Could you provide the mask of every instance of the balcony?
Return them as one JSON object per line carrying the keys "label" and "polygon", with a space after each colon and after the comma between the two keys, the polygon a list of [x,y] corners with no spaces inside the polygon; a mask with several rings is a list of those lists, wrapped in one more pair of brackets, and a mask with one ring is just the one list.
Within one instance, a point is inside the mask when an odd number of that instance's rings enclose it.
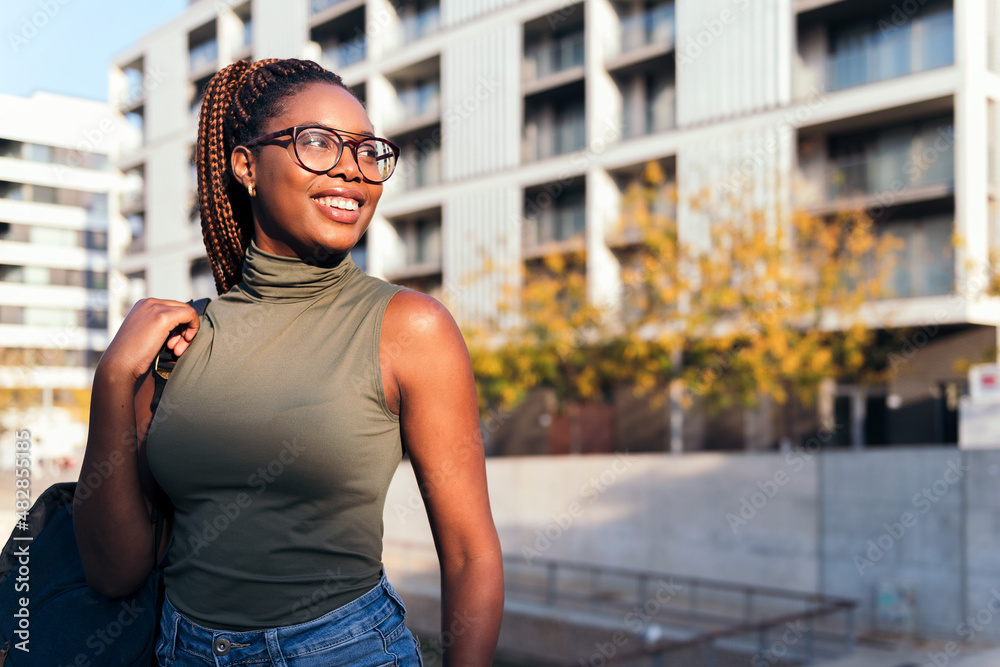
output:
{"label": "balcony", "polygon": [[197,75],[216,68],[218,59],[218,41],[214,38],[192,45],[189,50],[189,72]]}
{"label": "balcony", "polygon": [[548,244],[568,241],[578,238],[582,238],[586,227],[586,209],[582,204],[569,207],[565,207],[544,211],[537,217],[530,220],[525,229],[524,242],[526,248],[541,246]]}
{"label": "balcony", "polygon": [[892,298],[911,298],[946,295],[953,292],[955,275],[952,216],[906,221],[892,222],[879,231],[879,236],[888,235],[897,240],[897,248],[893,253],[893,268],[887,287]]}
{"label": "balcony", "polygon": [[632,109],[626,106],[624,110],[625,121],[623,131],[625,138],[633,138],[667,131],[676,128],[675,105],[675,97],[672,89],[669,96],[654,104],[645,104],[641,109]]}
{"label": "balcony", "polygon": [[526,49],[524,68],[524,76],[526,80],[535,80],[544,78],[560,72],[583,66],[585,61],[584,36],[583,31],[576,33],[571,33],[555,40],[537,44]]}
{"label": "balcony", "polygon": [[249,16],[242,19],[242,29],[240,33],[240,41],[236,47],[236,52],[240,54],[249,53],[251,49],[253,40],[253,24],[252,17]]}
{"label": "balcony", "polygon": [[393,176],[400,177],[401,187],[408,191],[436,185],[441,183],[441,162],[439,149],[428,152],[421,152],[418,148],[410,158],[401,162]]}
{"label": "balcony", "polygon": [[145,216],[141,213],[130,215],[126,218],[130,232],[130,240],[127,249],[127,254],[131,255],[140,253],[145,250]]}
{"label": "balcony", "polygon": [[622,117],[624,138],[633,138],[667,131],[676,128],[676,91],[672,73],[660,71],[649,71],[627,76],[615,77],[623,102]]}
{"label": "balcony", "polygon": [[930,128],[905,136],[905,130],[882,136],[865,150],[831,159],[826,168],[826,198],[829,203],[844,198],[868,197],[876,195],[908,193],[912,196],[925,193],[931,197],[954,191],[954,158],[951,134],[954,128],[949,124],[940,128],[936,133]]}
{"label": "balcony", "polygon": [[583,149],[586,144],[586,132],[584,108],[582,102],[577,105],[569,105],[560,109],[544,108],[528,115],[525,125],[525,136],[523,140],[522,153],[525,161],[541,160]]}
{"label": "balcony", "polygon": [[832,92],[900,77],[954,64],[954,36],[953,13],[951,7],[917,16],[903,25],[885,31],[872,29],[873,23],[869,22],[860,30],[844,30],[832,38],[833,50],[825,66],[826,90]]}
{"label": "balcony", "polygon": [[144,210],[145,206],[144,188],[141,182],[136,186],[127,188],[122,191],[120,201],[121,213],[126,216],[132,213]]}
{"label": "balcony", "polygon": [[390,180],[391,186],[407,192],[439,184],[442,180],[441,148],[440,135],[435,133],[435,128],[427,128],[403,137],[393,138],[401,148],[400,160]]}
{"label": "balcony", "polygon": [[564,188],[550,184],[526,189],[522,243],[525,258],[540,257],[551,254],[582,250],[585,241],[586,219],[585,191],[583,180],[578,178]]}
{"label": "balcony", "polygon": [[416,41],[436,32],[440,29],[440,5],[433,5],[423,9],[415,14],[405,15],[401,17],[402,40],[404,44]]}
{"label": "balcony", "polygon": [[606,197],[618,199],[617,220],[605,220],[604,229],[606,243],[613,248],[625,248],[642,243],[650,232],[672,226],[677,218],[676,159],[663,159],[659,161],[635,164],[609,172],[613,179],[616,188],[606,193]]}
{"label": "balcony", "polygon": [[675,36],[675,9],[673,3],[668,3],[631,16],[626,17],[621,20],[620,40],[620,47],[615,55],[620,55],[655,45],[669,49],[673,48]]}
{"label": "balcony", "polygon": [[120,112],[124,114],[135,110],[144,104],[146,91],[142,61],[141,60],[122,69],[123,87],[119,93],[117,104]]}
{"label": "balcony", "polygon": [[366,37],[363,33],[345,42],[334,42],[321,45],[322,57],[326,65],[333,70],[338,70],[363,61],[366,56]]}
{"label": "balcony", "polygon": [[434,79],[415,83],[403,82],[396,85],[398,91],[396,103],[388,109],[383,121],[386,127],[398,134],[408,133],[426,126],[438,123],[440,119],[440,85],[438,79]]}
{"label": "balcony", "polygon": [[416,218],[391,221],[399,240],[392,257],[386,257],[386,271],[394,280],[422,278],[440,276],[442,264],[442,242],[440,210],[430,215]]}
{"label": "balcony", "polygon": [[433,81],[412,89],[401,91],[399,95],[399,101],[404,115],[412,117],[439,112],[440,100],[440,83]]}

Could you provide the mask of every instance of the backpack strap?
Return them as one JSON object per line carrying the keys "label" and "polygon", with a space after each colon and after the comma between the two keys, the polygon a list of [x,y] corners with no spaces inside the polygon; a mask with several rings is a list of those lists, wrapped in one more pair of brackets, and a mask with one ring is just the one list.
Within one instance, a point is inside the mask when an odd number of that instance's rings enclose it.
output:
{"label": "backpack strap", "polygon": [[[155,415],[163,390],[172,371],[179,358],[164,344],[153,363],[154,391],[151,403],[151,415]],[[150,519],[154,526],[154,545],[153,554],[154,566],[158,564],[156,560],[160,547],[162,528],[161,524],[163,517],[159,502],[154,501]],[[199,317],[203,315],[211,299],[205,298],[187,302],[194,307]]]}
{"label": "backpack strap", "polygon": [[[153,363],[154,387],[154,392],[151,404],[151,413],[155,414],[162,392],[171,373],[178,360],[177,356],[164,344]],[[211,299],[204,298],[187,302],[194,308],[201,318]]]}

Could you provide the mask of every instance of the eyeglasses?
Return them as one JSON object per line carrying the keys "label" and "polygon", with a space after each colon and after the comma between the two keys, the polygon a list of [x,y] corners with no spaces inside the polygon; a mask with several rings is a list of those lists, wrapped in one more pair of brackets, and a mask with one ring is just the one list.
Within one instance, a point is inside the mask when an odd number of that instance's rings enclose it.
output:
{"label": "eyeglasses", "polygon": [[[384,182],[393,174],[400,152],[399,147],[385,139],[315,125],[291,127],[254,138],[244,145],[248,148],[285,135],[291,135],[295,158],[298,165],[309,172],[323,174],[334,168],[342,157],[344,146],[348,146],[353,153],[361,175],[364,181],[375,184]],[[352,135],[359,138],[347,138],[342,135]]]}

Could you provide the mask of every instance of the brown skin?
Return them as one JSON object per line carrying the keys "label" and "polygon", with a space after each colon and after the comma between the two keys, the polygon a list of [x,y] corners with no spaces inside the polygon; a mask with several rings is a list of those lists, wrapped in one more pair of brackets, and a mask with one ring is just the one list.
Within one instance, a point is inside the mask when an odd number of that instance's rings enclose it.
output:
{"label": "brown skin", "polygon": [[[451,314],[430,296],[408,291],[393,296],[383,317],[380,364],[386,397],[391,411],[399,416],[402,437],[422,492],[440,562],[442,577],[442,629],[447,632],[444,665],[486,666],[492,663],[503,609],[503,574],[500,547],[490,509],[473,374],[465,343]],[[137,465],[122,465],[77,508],[74,521],[88,580],[96,591],[118,596],[138,588],[151,568],[152,535],[148,515],[155,486],[142,449],[151,415],[148,408],[153,382],[147,371],[165,336],[179,324],[184,331],[167,342],[177,355],[183,353],[198,330],[198,317],[189,305],[171,300],[145,299],[135,305],[99,363],[95,376],[90,435],[80,480],[116,452]],[[257,195],[252,200],[256,244],[269,253],[306,259],[348,253],[369,226],[383,186],[363,182],[349,150],[329,173],[316,175],[297,166],[287,142],[279,139],[254,153],[241,147],[234,150],[231,163],[235,176],[245,186],[253,184]],[[341,88],[328,84],[310,84],[288,99],[282,114],[268,122],[262,134],[312,122],[357,133],[373,131],[365,110],[355,98]],[[336,186],[360,191],[364,199],[357,222],[347,224],[328,219],[317,208],[310,196]],[[135,424],[140,437],[128,438]]]}

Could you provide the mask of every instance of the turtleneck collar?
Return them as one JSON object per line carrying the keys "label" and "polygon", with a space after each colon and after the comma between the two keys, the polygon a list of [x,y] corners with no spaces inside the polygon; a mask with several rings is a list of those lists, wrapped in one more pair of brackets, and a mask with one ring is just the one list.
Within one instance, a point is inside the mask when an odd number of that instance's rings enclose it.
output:
{"label": "turtleneck collar", "polygon": [[257,300],[271,302],[290,302],[314,299],[322,295],[334,296],[338,293],[348,278],[358,270],[349,254],[340,261],[334,258],[329,258],[323,261],[307,262],[299,258],[277,255],[261,250],[252,237],[246,252],[242,270],[242,279],[238,286],[245,294]]}

